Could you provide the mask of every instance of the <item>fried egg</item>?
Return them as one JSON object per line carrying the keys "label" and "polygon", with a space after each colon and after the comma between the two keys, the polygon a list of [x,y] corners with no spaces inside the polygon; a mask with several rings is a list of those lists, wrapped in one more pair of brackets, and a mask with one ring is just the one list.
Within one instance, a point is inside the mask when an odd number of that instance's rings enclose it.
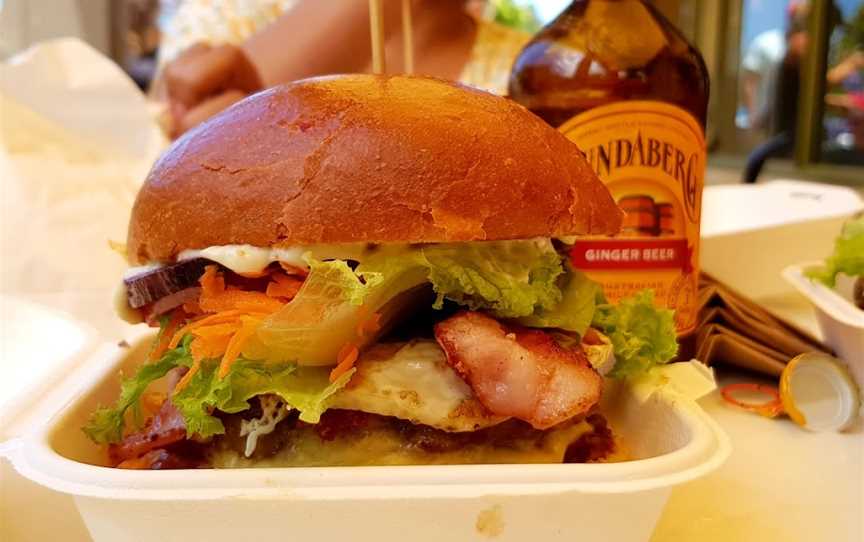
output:
{"label": "fried egg", "polygon": [[433,340],[418,340],[406,343],[384,343],[376,345],[364,353],[356,364],[356,372],[347,386],[331,398],[329,408],[355,410],[397,418],[451,432],[472,431],[500,423],[508,418],[493,415],[478,400],[472,390],[448,364],[443,350]]}

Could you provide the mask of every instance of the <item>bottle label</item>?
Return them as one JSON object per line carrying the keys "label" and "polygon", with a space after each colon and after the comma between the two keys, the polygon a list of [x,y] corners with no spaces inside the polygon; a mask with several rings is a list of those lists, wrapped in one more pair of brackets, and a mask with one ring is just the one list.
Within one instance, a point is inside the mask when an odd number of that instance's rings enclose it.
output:
{"label": "bottle label", "polygon": [[558,128],[580,147],[589,163],[607,187],[625,215],[621,233],[614,237],[580,239],[573,247],[571,257],[573,264],[603,286],[607,298],[613,303],[646,288],[654,290],[657,304],[674,310],[679,336],[695,330],[697,319],[697,298],[701,201],[706,159],[704,131],[698,121],[687,111],[669,104],[651,101],[627,101],[593,108],[574,117]]}

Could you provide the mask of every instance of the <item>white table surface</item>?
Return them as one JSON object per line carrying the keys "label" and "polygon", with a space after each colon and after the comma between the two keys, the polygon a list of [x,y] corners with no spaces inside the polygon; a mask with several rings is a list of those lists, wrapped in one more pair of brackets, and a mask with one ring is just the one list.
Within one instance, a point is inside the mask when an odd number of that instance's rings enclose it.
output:
{"label": "white table surface", "polygon": [[[715,393],[701,401],[703,406],[730,435],[734,450],[727,464],[709,477],[675,488],[652,538],[652,542],[724,541],[749,542],[859,542],[864,541],[864,432],[859,425],[856,432],[846,434],[806,432],[787,420],[771,420],[727,407]],[[90,539],[70,498],[48,491],[19,477],[5,461],[0,460],[0,538],[6,542],[56,540],[75,542]],[[91,315],[90,323],[104,333],[119,334],[123,328],[114,320],[103,294],[90,294],[52,301],[71,312],[80,313],[84,306]],[[807,328],[815,329],[815,322],[804,300],[793,294],[767,302],[768,307]],[[742,374],[720,370],[720,383],[741,380]]]}
{"label": "white table surface", "polygon": [[[801,429],[788,419],[769,419],[745,413],[727,405],[716,392],[702,400],[702,405],[727,432],[732,441],[733,452],[727,463],[712,475],[675,489],[655,530],[652,542],[701,541],[774,542],[859,542],[864,541],[864,428],[861,421],[848,433],[812,433]],[[806,300],[795,293],[764,301],[765,306],[786,319],[818,335],[817,323]],[[744,380],[755,381],[749,375],[722,369],[717,372],[721,384]]]}

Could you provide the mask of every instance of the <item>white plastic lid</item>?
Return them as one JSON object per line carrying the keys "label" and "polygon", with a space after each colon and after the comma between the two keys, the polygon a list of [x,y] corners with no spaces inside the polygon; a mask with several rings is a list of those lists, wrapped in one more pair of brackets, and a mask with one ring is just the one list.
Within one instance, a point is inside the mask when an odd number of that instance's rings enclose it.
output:
{"label": "white plastic lid", "polygon": [[860,403],[858,390],[845,365],[838,359],[823,353],[805,353],[791,360],[781,375],[780,394],[784,409],[793,420],[804,428],[814,431],[839,431],[849,427],[857,417]]}

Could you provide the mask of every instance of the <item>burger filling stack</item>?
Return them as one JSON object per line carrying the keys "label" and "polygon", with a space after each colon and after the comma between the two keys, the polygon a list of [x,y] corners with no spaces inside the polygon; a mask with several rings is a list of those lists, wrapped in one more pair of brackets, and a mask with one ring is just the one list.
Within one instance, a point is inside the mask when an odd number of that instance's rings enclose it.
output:
{"label": "burger filling stack", "polygon": [[160,328],[143,365],[122,379],[117,402],[95,411],[83,431],[106,449],[110,466],[141,469],[487,463],[551,463],[613,460],[616,441],[598,406],[606,379],[634,377],[674,358],[677,348],[672,312],[655,308],[649,290],[612,306],[599,288],[569,263],[569,247],[577,236],[616,234],[623,214],[572,143],[519,105],[487,93],[428,78],[355,75],[305,80],[254,95],[183,136],[156,163],[139,193],[131,216],[126,251],[130,266],[118,295],[118,311],[127,320]]}

